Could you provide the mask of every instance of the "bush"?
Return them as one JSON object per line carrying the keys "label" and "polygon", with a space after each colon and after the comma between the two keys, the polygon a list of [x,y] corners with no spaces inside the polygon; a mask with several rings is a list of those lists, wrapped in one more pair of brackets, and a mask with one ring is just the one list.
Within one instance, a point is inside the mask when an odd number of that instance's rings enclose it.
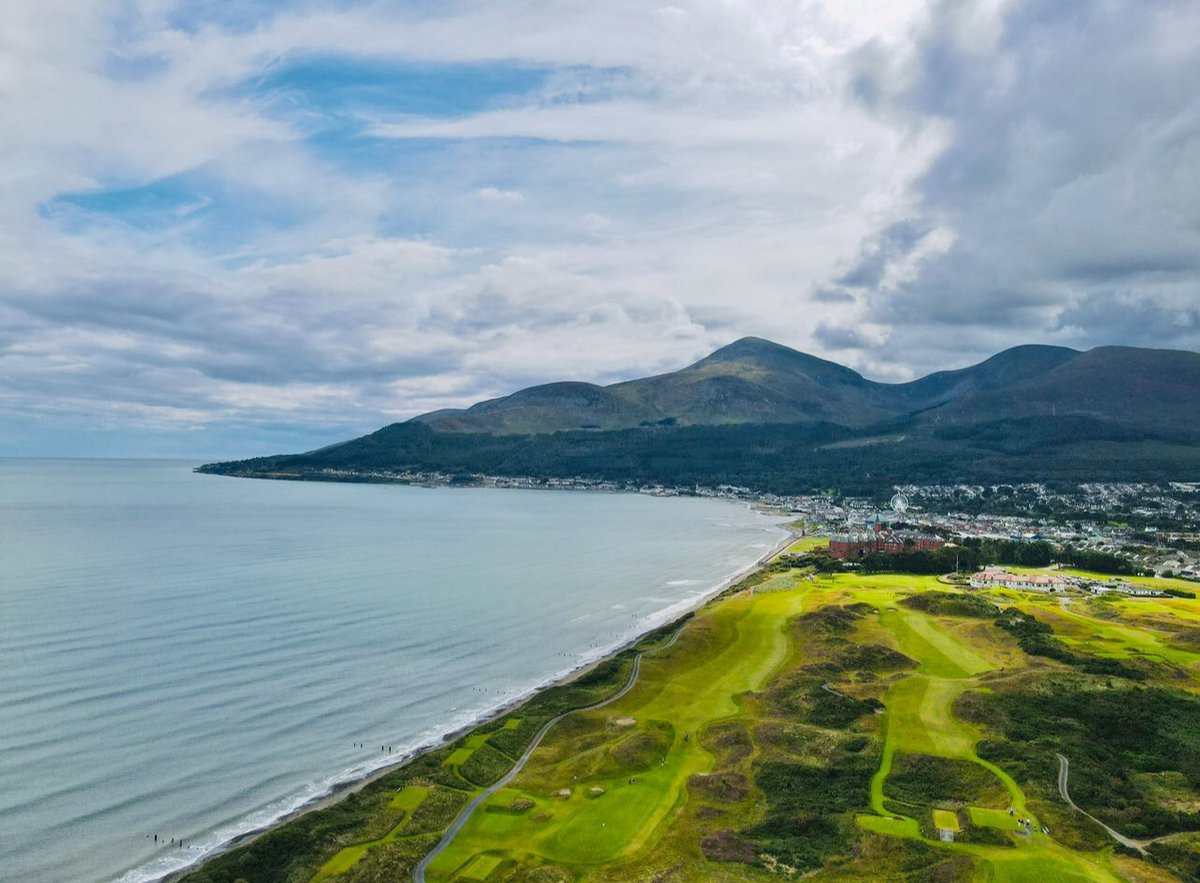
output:
{"label": "bush", "polygon": [[993,619],[1001,613],[1000,608],[980,596],[958,592],[928,591],[905,597],[899,601],[901,605],[935,615],[971,617]]}
{"label": "bush", "polygon": [[968,805],[1002,807],[1008,805],[1008,794],[1002,783],[987,768],[972,762],[918,754],[897,754],[894,759],[892,770],[884,784],[884,795],[908,804],[920,806],[949,803]]}
{"label": "bush", "polygon": [[509,771],[514,765],[514,761],[486,743],[476,750],[460,768],[459,772],[461,776],[471,783],[481,787],[485,787],[497,781]]}
{"label": "bush", "polygon": [[1019,779],[1041,780],[1049,792],[1058,773],[1054,753],[1063,753],[1071,761],[1071,793],[1077,804],[1129,836],[1142,837],[1200,828],[1200,813],[1174,810],[1157,804],[1136,773],[1180,771],[1191,789],[1200,790],[1200,699],[1182,690],[1159,687],[1102,688],[1082,679],[1058,676],[1038,689],[1024,689],[985,697],[1009,743],[981,742],[979,755],[1003,765]]}

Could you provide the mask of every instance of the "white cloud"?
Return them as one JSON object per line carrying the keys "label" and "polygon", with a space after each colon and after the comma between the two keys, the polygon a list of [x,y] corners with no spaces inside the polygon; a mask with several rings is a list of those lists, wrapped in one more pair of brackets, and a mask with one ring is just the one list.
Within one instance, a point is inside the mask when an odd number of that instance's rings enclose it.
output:
{"label": "white cloud", "polygon": [[[171,0],[78,0],[68,5],[9,0],[0,10],[0,269],[0,422],[32,428],[98,419],[111,426],[204,427],[228,437],[253,422],[354,429],[554,378],[609,380],[673,368],[743,333],[761,334],[893,378],[1036,338],[1086,344],[1121,331],[1088,305],[1102,303],[1179,344],[1195,340],[1197,193],[1197,12],[1186,3],[1105,3],[1073,22],[1044,0],[960,4],[855,0],[675,0],[669,5],[520,0],[489,4],[302,4],[238,27],[173,20],[204,10]],[[328,82],[260,87],[304,59],[392,75],[353,108],[305,93]],[[148,206],[140,217],[65,194],[103,196],[127,188]],[[522,71],[528,85],[488,95],[491,74]],[[159,212],[154,188],[167,179],[179,189]],[[439,87],[437,75],[455,65],[469,73]],[[432,100],[411,111],[406,90]],[[2,442],[22,452],[19,430]]]}
{"label": "white cloud", "polygon": [[525,197],[519,191],[509,190],[488,186],[476,191],[477,196],[483,201],[500,205],[515,206],[525,203]]}

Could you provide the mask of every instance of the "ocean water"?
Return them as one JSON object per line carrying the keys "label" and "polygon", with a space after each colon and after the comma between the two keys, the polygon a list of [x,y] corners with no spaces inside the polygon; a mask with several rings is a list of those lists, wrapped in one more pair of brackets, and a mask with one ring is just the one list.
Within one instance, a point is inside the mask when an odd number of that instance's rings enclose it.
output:
{"label": "ocean water", "polygon": [[198,860],[208,851],[415,749],[597,656],[672,615],[757,559],[784,535],[775,521],[729,502],[630,495],[255,481],[197,475],[178,462],[0,460],[0,880],[26,881],[149,881]]}

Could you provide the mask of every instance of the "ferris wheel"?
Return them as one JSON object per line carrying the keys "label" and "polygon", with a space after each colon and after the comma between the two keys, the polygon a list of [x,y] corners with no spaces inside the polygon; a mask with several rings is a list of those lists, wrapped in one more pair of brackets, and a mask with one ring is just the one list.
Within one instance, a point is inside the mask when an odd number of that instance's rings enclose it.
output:
{"label": "ferris wheel", "polygon": [[909,499],[902,493],[896,493],[891,499],[889,503],[890,507],[897,517],[902,519],[908,510],[909,506]]}

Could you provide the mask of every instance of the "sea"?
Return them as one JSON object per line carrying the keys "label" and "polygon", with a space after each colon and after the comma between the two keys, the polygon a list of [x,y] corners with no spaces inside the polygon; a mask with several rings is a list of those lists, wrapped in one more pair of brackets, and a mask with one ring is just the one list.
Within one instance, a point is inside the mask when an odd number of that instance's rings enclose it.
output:
{"label": "sea", "polygon": [[195,474],[185,461],[0,460],[0,880],[150,882],[195,863],[239,836],[262,827],[501,708],[678,615],[775,546],[785,536],[778,519],[723,500],[562,491],[426,488],[391,485],[262,481]]}

